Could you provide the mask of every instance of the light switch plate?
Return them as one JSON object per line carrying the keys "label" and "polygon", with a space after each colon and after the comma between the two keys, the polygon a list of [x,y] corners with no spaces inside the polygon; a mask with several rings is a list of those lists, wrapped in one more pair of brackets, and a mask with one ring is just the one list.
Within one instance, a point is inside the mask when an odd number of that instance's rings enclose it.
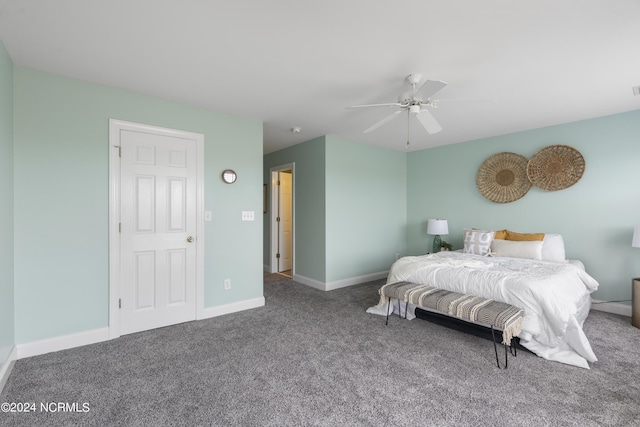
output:
{"label": "light switch plate", "polygon": [[212,212],[210,211],[205,211],[204,214],[204,221],[212,221]]}
{"label": "light switch plate", "polygon": [[254,211],[242,211],[242,221],[253,221],[254,219]]}

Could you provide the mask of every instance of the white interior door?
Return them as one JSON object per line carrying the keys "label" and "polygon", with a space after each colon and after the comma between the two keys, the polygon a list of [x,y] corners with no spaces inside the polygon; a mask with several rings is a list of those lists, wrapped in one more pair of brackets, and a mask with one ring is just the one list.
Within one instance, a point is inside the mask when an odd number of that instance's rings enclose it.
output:
{"label": "white interior door", "polygon": [[[268,271],[272,273],[281,272],[290,270],[293,277],[295,274],[295,246],[296,242],[295,233],[295,163],[289,163],[270,168],[270,192],[269,203],[270,215],[269,219],[270,227],[270,259]],[[290,194],[286,202],[280,197],[282,185],[278,184],[285,180],[284,184],[285,188],[284,192]],[[287,238],[284,235],[285,227],[280,227],[280,218],[281,212],[286,212],[282,222],[287,224],[288,229]],[[290,263],[288,266],[280,262],[281,251],[288,251],[288,256],[285,252],[281,259],[290,259]],[[284,248],[280,241],[288,241],[288,246]],[[285,207],[280,205],[285,203]],[[284,208],[288,205],[288,209]]]}
{"label": "white interior door", "polygon": [[121,223],[120,252],[121,284],[120,333],[126,334],[196,319],[197,253],[196,237],[197,225],[197,208],[196,197],[197,187],[196,162],[197,156],[196,141],[143,131],[120,130],[121,159],[120,194]]}
{"label": "white interior door", "polygon": [[281,171],[279,174],[279,219],[279,246],[278,271],[281,272],[293,269],[292,268],[292,207],[292,175],[290,171]]}

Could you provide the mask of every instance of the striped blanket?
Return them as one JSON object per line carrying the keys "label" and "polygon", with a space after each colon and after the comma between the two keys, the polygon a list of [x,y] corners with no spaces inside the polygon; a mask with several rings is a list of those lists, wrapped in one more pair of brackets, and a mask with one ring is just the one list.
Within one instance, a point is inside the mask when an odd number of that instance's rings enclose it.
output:
{"label": "striped blanket", "polygon": [[454,317],[485,326],[489,326],[503,331],[503,344],[510,345],[512,338],[520,333],[522,325],[523,310],[506,303],[470,295],[448,291],[429,286],[406,282],[397,282],[384,285],[379,291],[380,295],[387,298],[400,300]]}

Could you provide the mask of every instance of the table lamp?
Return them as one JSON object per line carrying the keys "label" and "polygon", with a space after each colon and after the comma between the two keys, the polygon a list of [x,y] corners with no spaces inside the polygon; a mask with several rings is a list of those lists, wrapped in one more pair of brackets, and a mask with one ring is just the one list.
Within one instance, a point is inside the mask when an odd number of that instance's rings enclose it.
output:
{"label": "table lamp", "polygon": [[[448,234],[448,223],[446,219],[429,219],[427,226],[427,234],[431,235],[435,235],[433,242],[433,253],[439,252],[442,243],[440,235],[444,235]],[[639,240],[640,238],[640,231],[639,233]]]}

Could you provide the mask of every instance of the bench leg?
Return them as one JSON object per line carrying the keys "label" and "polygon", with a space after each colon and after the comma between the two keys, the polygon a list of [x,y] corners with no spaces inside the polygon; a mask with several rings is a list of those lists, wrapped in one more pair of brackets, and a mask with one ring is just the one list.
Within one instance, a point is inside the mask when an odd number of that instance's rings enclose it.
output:
{"label": "bench leg", "polygon": [[[388,325],[388,321],[391,313],[392,313],[392,300],[393,299],[389,298],[387,313],[385,325]],[[398,314],[399,318],[402,318],[401,309],[401,302],[399,298],[398,301]],[[409,304],[408,300],[407,299],[405,306],[405,315],[404,317],[406,320],[407,316],[408,304]]]}
{"label": "bench leg", "polygon": [[[494,345],[494,349],[495,353],[496,361],[498,368],[502,369],[500,365],[498,356],[497,347],[497,343],[495,334],[495,330],[492,325],[491,328]],[[504,346],[505,350],[505,364],[504,369],[508,369],[508,358],[507,347],[506,345]],[[512,348],[512,345],[508,347]]]}
{"label": "bench leg", "polygon": [[389,297],[388,306],[386,320],[385,325],[388,325],[389,315],[390,310],[391,312],[392,303],[392,299],[390,298]]}
{"label": "bench leg", "polygon": [[505,354],[505,369],[509,368],[508,367],[508,356],[507,347],[506,345],[502,345],[504,346]]}

